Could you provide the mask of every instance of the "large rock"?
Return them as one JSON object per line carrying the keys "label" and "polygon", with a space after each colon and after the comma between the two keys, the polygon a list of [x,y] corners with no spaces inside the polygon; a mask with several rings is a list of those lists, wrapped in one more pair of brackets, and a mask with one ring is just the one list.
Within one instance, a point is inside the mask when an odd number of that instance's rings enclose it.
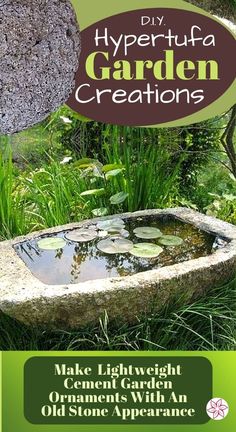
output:
{"label": "large rock", "polygon": [[91,323],[97,323],[106,310],[111,320],[116,319],[127,322],[136,322],[137,318],[157,311],[174,299],[180,299],[184,303],[201,296],[215,287],[223,284],[235,277],[236,265],[236,227],[227,223],[185,208],[177,209],[151,210],[112,216],[115,218],[120,217],[125,220],[135,220],[140,217],[157,216],[170,216],[191,224],[201,230],[209,232],[228,240],[228,244],[209,255],[177,264],[147,271],[130,276],[93,280],[77,284],[47,285],[35,277],[14,250],[15,245],[28,240],[32,240],[46,234],[52,234],[94,224],[101,220],[100,218],[59,227],[52,228],[41,232],[30,234],[12,241],[0,242],[0,311],[29,325],[42,325],[53,328],[76,328]]}
{"label": "large rock", "polygon": [[10,134],[29,127],[43,120],[67,100],[73,88],[75,73],[78,67],[80,50],[80,36],[76,16],[69,0],[0,0],[0,127],[0,134]]}

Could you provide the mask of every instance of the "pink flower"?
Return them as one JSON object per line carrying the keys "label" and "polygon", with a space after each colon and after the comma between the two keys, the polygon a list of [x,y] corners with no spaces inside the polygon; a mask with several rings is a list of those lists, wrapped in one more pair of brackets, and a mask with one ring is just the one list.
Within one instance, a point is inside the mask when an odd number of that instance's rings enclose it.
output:
{"label": "pink flower", "polygon": [[217,401],[212,400],[210,401],[211,409],[210,407],[207,411],[212,414],[213,414],[213,418],[216,419],[219,417],[225,418],[225,412],[223,412],[229,408],[227,406],[223,404],[222,399],[218,399]]}

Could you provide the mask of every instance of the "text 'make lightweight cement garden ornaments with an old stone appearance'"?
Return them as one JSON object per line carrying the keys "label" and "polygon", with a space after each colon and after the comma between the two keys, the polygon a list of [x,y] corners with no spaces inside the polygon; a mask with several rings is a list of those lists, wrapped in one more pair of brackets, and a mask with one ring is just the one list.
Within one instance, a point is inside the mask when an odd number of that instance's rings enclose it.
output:
{"label": "text 'make lightweight cement garden ornaments with an old stone appearance'", "polygon": [[67,101],[74,87],[75,74],[79,66],[80,44],[80,34],[76,16],[70,1],[66,0],[0,0],[0,7],[0,130],[0,134],[11,134],[27,128],[43,120],[51,113]]}

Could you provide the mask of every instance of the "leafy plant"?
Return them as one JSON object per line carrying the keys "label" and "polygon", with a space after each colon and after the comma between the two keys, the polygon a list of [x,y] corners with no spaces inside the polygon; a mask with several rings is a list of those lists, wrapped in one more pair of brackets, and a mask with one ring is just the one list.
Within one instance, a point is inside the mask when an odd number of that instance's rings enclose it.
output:
{"label": "leafy plant", "polygon": [[211,195],[214,199],[212,203],[206,207],[206,213],[211,216],[214,216],[221,219],[226,220],[231,223],[236,224],[236,193],[235,195],[231,194],[225,194],[219,195],[215,194],[211,194]]}
{"label": "leafy plant", "polygon": [[0,238],[4,239],[13,237],[16,235],[22,234],[26,232],[25,207],[26,203],[19,190],[19,184],[16,180],[15,171],[12,160],[12,153],[10,147],[4,147],[3,152],[0,152]]}

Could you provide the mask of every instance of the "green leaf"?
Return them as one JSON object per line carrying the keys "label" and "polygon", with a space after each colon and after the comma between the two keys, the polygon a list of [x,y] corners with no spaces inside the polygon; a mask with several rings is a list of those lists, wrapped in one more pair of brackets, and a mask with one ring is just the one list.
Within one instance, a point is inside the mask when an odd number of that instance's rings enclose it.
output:
{"label": "green leaf", "polygon": [[38,246],[40,249],[47,250],[56,250],[64,248],[66,244],[66,242],[63,238],[57,237],[49,237],[38,241]]}
{"label": "green leaf", "polygon": [[96,164],[96,162],[99,162],[95,159],[88,158],[85,158],[77,160],[74,164],[74,166],[81,168],[82,166],[82,168],[86,168],[92,165]]}
{"label": "green leaf", "polygon": [[102,252],[108,254],[121,254],[130,252],[131,249],[132,251],[133,246],[133,242],[130,241],[125,239],[113,239],[115,240],[109,239],[108,239],[100,241],[97,245],[97,248]]}
{"label": "green leaf", "polygon": [[124,192],[121,192],[115,195],[110,198],[110,201],[112,205],[118,205],[122,203],[128,198],[129,194],[128,194]]}
{"label": "green leaf", "polygon": [[97,231],[92,229],[77,229],[66,234],[66,238],[70,241],[77,242],[89,242],[94,240],[98,235]]}
{"label": "green leaf", "polygon": [[141,228],[136,228],[134,231],[136,237],[143,239],[154,239],[162,237],[162,232],[158,229],[154,227],[139,227]]}
{"label": "green leaf", "polygon": [[161,238],[160,237],[159,243],[165,246],[171,246],[169,247],[179,246],[183,243],[183,239],[179,237],[176,236],[166,235]]}
{"label": "green leaf", "polygon": [[103,188],[99,189],[97,189],[89,190],[85,191],[80,194],[81,197],[92,196],[99,196],[104,195],[105,191],[105,189]]}
{"label": "green leaf", "polygon": [[123,172],[123,169],[118,169],[110,171],[106,174],[106,179],[112,178],[115,177]]}
{"label": "green leaf", "polygon": [[137,243],[137,245],[136,243],[131,251],[130,250],[131,255],[132,255],[139,258],[149,258],[149,259],[158,257],[163,251],[163,250],[160,246],[150,243]]}
{"label": "green leaf", "polygon": [[109,173],[107,172],[115,170],[119,169],[123,170],[125,168],[124,165],[120,164],[107,164],[109,165],[104,165],[102,169],[102,171],[105,173]]}
{"label": "green leaf", "polygon": [[108,209],[106,208],[98,208],[93,210],[92,209],[92,213],[95,217],[99,217],[106,216],[108,213]]}

